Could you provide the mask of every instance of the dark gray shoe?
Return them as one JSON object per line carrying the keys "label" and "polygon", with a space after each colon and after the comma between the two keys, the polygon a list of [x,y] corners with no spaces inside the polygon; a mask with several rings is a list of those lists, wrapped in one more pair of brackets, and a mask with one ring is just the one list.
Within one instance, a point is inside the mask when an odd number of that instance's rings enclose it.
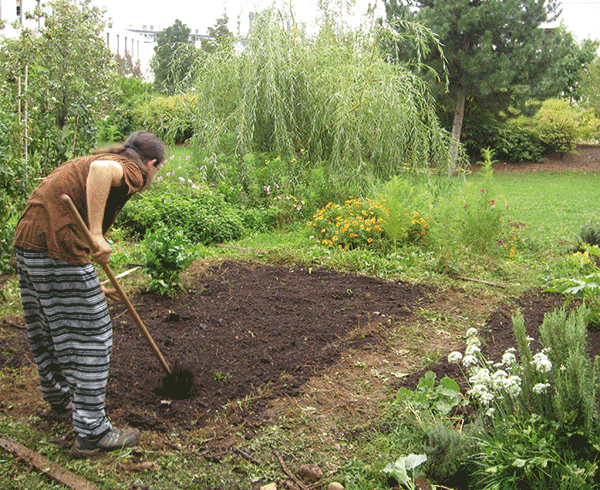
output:
{"label": "dark gray shoe", "polygon": [[73,455],[78,458],[90,457],[104,451],[109,451],[116,450],[136,445],[139,442],[141,435],[140,431],[136,429],[128,429],[124,430],[113,428],[98,438],[91,438],[78,435],[75,444],[73,451]]}

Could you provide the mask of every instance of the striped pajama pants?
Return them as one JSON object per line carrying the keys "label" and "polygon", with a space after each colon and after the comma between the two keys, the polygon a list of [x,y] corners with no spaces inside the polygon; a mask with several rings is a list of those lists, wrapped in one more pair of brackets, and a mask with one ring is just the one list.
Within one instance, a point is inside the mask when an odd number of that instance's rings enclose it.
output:
{"label": "striped pajama pants", "polygon": [[112,326],[105,297],[92,264],[75,264],[51,259],[44,254],[16,248],[21,296],[28,338],[39,375],[42,396],[50,405],[63,406],[72,401],[74,430],[83,436],[99,436],[112,428],[105,414],[104,402],[112,345]]}

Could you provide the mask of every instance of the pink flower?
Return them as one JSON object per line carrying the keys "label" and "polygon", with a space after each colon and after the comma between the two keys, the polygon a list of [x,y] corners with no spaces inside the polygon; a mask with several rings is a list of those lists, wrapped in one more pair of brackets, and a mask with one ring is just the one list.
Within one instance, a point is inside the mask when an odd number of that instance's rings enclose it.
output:
{"label": "pink flower", "polygon": [[484,193],[485,191],[485,190],[483,187],[481,190],[480,188],[480,193]]}

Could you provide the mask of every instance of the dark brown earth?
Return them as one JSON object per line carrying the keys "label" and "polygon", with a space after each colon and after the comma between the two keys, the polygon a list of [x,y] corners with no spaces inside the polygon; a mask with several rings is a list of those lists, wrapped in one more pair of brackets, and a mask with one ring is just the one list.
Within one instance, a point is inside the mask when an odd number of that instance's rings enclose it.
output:
{"label": "dark brown earth", "polygon": [[[186,292],[173,299],[158,298],[141,290],[130,298],[170,366],[189,369],[193,375],[193,393],[183,399],[163,391],[164,370],[120,304],[110,305],[114,328],[114,347],[107,393],[107,412],[115,425],[127,425],[163,432],[175,427],[180,431],[208,424],[217,413],[226,413],[243,401],[243,410],[233,410],[238,424],[278,399],[298,396],[311,376],[318,376],[340,360],[347,351],[389,353],[390,348],[380,328],[415,328],[423,323],[421,309],[480,309],[484,300],[466,294],[461,283],[441,292],[436,287],[300,267],[265,265],[258,262],[231,259],[197,264],[186,276]],[[499,359],[506,348],[514,345],[510,319],[516,308],[521,307],[529,334],[535,338],[544,314],[561,305],[564,298],[531,290],[522,297],[492,307],[485,321],[485,352],[490,359]],[[600,149],[596,147],[579,147],[579,155],[552,156],[542,163],[518,164],[498,163],[494,167],[497,172],[558,171],[600,171]],[[20,317],[0,319],[0,368],[31,366],[31,357]],[[35,384],[15,382],[0,400],[0,411],[25,418],[41,407]],[[444,343],[433,325],[424,325],[421,335],[425,344],[441,344],[437,349],[441,361],[427,367],[440,375],[461,376],[444,358],[449,351],[463,346]],[[600,354],[600,334],[590,331],[591,354]],[[424,371],[419,371],[395,383],[413,386]],[[20,399],[29,401],[19,404],[13,402]]]}

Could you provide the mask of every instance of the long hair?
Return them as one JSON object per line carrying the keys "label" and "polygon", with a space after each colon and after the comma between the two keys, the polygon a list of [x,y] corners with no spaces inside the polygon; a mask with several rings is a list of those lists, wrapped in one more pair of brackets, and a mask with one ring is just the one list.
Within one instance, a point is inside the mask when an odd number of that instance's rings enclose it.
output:
{"label": "long hair", "polygon": [[113,145],[93,151],[93,155],[104,154],[116,154],[126,156],[137,164],[146,177],[148,171],[147,163],[155,158],[158,163],[164,163],[166,156],[166,151],[164,143],[153,133],[143,130],[131,133],[122,144],[117,144]]}

